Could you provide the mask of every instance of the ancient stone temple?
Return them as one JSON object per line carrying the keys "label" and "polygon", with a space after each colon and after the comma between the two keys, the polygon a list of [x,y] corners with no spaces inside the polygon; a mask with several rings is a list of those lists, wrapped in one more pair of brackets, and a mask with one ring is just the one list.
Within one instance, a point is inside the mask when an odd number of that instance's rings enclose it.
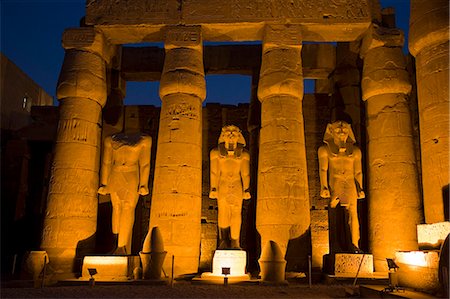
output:
{"label": "ancient stone temple", "polygon": [[[158,239],[159,252],[168,252],[161,268],[168,273],[172,267],[176,277],[210,270],[213,257],[225,230],[219,225],[215,192],[216,184],[210,177],[211,160],[227,157],[236,165],[243,164],[233,145],[220,155],[221,127],[235,125],[250,169],[243,174],[231,166],[227,171],[243,182],[242,218],[241,233],[231,232],[232,249],[246,251],[246,271],[258,274],[261,269],[263,280],[282,282],[286,272],[306,272],[309,264],[314,271],[327,271],[331,274],[353,273],[345,264],[367,273],[388,273],[387,260],[408,252],[420,252],[424,236],[432,238],[425,243],[437,249],[449,233],[448,196],[449,177],[448,2],[440,0],[412,0],[409,45],[413,57],[404,54],[405,35],[395,25],[395,12],[391,9],[382,9],[376,0],[317,1],[297,0],[250,1],[194,0],[134,1],[88,0],[82,26],[64,31],[62,44],[66,52],[58,84],[59,118],[40,249],[48,253],[49,268],[59,279],[79,275],[85,256],[100,255],[110,256],[118,240],[106,236],[105,221],[112,211],[101,208],[110,199],[107,192],[96,193],[107,182],[100,181],[100,164],[108,158],[114,171],[129,173],[140,189],[129,191],[142,198],[133,207],[136,211],[132,242],[129,238],[123,256],[137,256],[151,240]],[[203,103],[206,97],[206,75],[231,73],[252,76],[252,94],[249,103],[237,106]],[[142,151],[150,160],[150,171],[139,171],[140,158],[122,160],[103,156],[104,147],[119,134],[132,131],[151,135],[151,150]],[[161,107],[124,107],[126,81],[160,81]],[[347,246],[330,247],[338,235],[349,233]],[[315,94],[304,94],[304,79],[315,80]],[[352,195],[337,190],[351,180]],[[136,175],[145,177],[140,186]],[[158,238],[150,234],[157,229]]]}

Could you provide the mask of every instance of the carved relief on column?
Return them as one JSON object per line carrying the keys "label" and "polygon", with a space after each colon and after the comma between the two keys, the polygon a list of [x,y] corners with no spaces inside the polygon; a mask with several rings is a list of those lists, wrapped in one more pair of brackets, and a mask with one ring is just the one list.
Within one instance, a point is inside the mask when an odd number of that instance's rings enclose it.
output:
{"label": "carved relief on column", "polygon": [[[310,223],[310,218],[304,131],[304,124],[302,112],[303,82],[301,56],[301,32],[298,26],[266,25],[263,43],[262,62],[258,92],[258,97],[261,102],[261,123],[258,171],[258,193],[256,223],[257,229],[261,236],[261,250],[271,241],[275,241],[279,246],[284,258],[289,240],[298,240],[307,233]],[[297,261],[305,257],[293,256],[292,259]]]}
{"label": "carved relief on column", "polygon": [[[197,272],[198,268],[201,227],[202,161],[202,102],[206,96],[206,88],[204,74],[201,28],[196,26],[190,27],[167,27],[166,32],[165,48],[166,52],[164,66],[160,86],[160,95],[162,102],[158,140],[149,231],[157,225],[161,231],[168,256],[175,255],[175,274],[178,275]],[[170,269],[171,259],[166,259],[164,269]]]}
{"label": "carved relief on column", "polygon": [[417,239],[416,226],[421,223],[422,215],[411,119],[408,103],[408,96],[411,90],[404,54],[402,53],[403,35],[401,31],[394,29],[381,28],[374,25],[363,40],[361,55],[364,59],[363,77],[362,81],[363,99],[366,103],[367,119],[366,117],[368,151],[367,156],[368,172],[369,247],[374,256],[375,271],[387,271],[386,258],[395,258],[395,251],[406,250],[417,250]]}
{"label": "carved relief on column", "polygon": [[444,216],[445,204],[448,212],[448,190],[450,181],[449,174],[449,128],[450,124],[449,111],[449,25],[449,2],[445,0],[432,0],[426,1],[411,0],[411,9],[409,45],[410,52],[416,57],[416,78],[417,84],[420,133],[422,176],[425,218],[426,223],[434,223],[448,220],[448,214]]}
{"label": "carved relief on column", "polygon": [[60,102],[59,122],[45,219],[41,247],[48,252],[52,268],[61,275],[69,274],[79,269],[73,269],[74,260],[76,253],[81,255],[94,249],[97,214],[97,197],[101,134],[101,110],[106,101],[106,61],[108,57],[103,56],[106,50],[102,34],[91,28],[81,28],[67,30],[63,36],[63,44],[66,49],[64,61],[58,83],[57,96]]}

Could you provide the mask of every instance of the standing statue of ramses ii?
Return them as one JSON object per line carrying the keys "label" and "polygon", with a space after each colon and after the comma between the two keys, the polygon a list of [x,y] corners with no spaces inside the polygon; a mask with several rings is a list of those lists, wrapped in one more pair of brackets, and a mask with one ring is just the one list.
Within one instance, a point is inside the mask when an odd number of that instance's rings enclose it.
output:
{"label": "standing statue of ramses ii", "polygon": [[218,147],[210,151],[210,185],[211,187],[209,197],[218,201],[219,249],[240,249],[239,241],[240,237],[242,201],[250,198],[249,186],[250,184],[250,158],[249,154],[244,148],[245,144],[245,140],[239,128],[235,126],[232,125],[223,127],[218,142]]}

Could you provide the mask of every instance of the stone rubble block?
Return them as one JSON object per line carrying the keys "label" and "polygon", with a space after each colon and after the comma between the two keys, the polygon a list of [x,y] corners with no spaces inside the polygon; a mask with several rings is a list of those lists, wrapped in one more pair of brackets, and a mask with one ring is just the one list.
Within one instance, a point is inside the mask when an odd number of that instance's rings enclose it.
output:
{"label": "stone rubble block", "polygon": [[358,271],[359,266],[360,267],[359,274],[373,274],[373,256],[370,254],[353,254],[339,253],[335,254],[335,258],[334,269],[336,275],[343,274],[355,274],[355,276]]}
{"label": "stone rubble block", "polygon": [[440,222],[431,224],[421,224],[417,225],[417,231],[419,246],[419,248],[423,249],[428,248],[426,249],[434,248],[439,249],[442,244],[450,232],[450,224],[449,220],[444,222]]}

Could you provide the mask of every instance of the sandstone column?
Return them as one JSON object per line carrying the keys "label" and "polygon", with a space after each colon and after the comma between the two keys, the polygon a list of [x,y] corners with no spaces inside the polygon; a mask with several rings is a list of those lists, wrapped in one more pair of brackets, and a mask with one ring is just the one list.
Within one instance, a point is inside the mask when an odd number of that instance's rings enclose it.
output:
{"label": "sandstone column", "polygon": [[[420,130],[421,159],[422,169],[423,200],[426,223],[434,223],[449,220],[444,218],[444,201],[448,201],[449,173],[449,108],[449,0],[411,0],[411,10],[409,44],[409,50],[416,59],[416,73]],[[445,196],[444,190],[448,190]]]}
{"label": "sandstone column", "polygon": [[405,59],[401,47],[404,41],[402,32],[395,29],[382,28],[374,25],[369,30],[362,43],[361,55],[364,59],[363,77],[362,81],[363,99],[366,103],[367,148],[368,182],[369,238],[369,247],[374,256],[375,271],[387,271],[387,264],[385,258],[394,258],[397,250],[417,250],[417,240],[416,225],[420,223],[422,216],[411,120],[408,104],[408,95],[411,90]]}
{"label": "sandstone column", "polygon": [[61,278],[80,269],[73,268],[75,257],[80,257],[92,251],[95,245],[95,237],[97,217],[97,196],[101,139],[101,111],[106,101],[107,92],[106,75],[106,65],[111,48],[106,45],[103,35],[92,28],[67,29],[63,35],[63,47],[67,50],[58,83],[57,96],[60,102],[59,115],[59,122],[54,155],[41,247],[48,252],[51,268]]}
{"label": "sandstone column", "polygon": [[261,244],[262,250],[271,241],[275,241],[280,247],[284,257],[289,240],[305,237],[310,225],[310,208],[308,192],[304,129],[302,110],[303,82],[301,56],[301,32],[299,26],[266,25],[263,44],[262,62],[258,92],[258,97],[261,102],[261,121],[258,180],[258,193],[256,223],[257,229],[261,236]]}
{"label": "sandstone column", "polygon": [[168,252],[164,267],[167,273],[171,267],[171,255],[175,255],[175,275],[198,272],[201,226],[202,158],[202,102],[206,97],[201,31],[201,27],[167,27],[165,43],[165,60],[160,85],[160,95],[162,102],[156,159],[149,232],[156,226],[160,228],[164,241],[165,248]]}

